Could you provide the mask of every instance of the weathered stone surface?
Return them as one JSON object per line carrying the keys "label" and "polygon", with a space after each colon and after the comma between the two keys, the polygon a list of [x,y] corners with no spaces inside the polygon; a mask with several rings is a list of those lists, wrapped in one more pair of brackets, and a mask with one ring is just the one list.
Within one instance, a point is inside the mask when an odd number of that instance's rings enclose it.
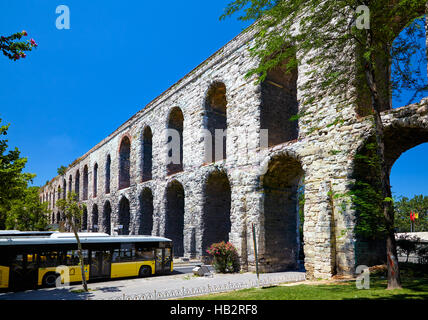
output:
{"label": "weathered stone surface", "polygon": [[[250,56],[246,46],[252,39],[251,31],[239,35],[223,48],[139,112],[70,166],[64,176],[57,177],[41,189],[41,200],[49,202],[53,222],[57,223],[61,217],[55,201],[72,191],[79,193],[79,199],[88,206],[87,224],[91,231],[96,223],[101,231],[111,233],[120,224],[126,224],[125,231],[134,234],[148,233],[167,236],[175,240],[175,254],[187,257],[205,256],[208,242],[221,240],[230,241],[237,247],[243,268],[254,270],[255,264],[252,225],[256,227],[256,237],[261,268],[266,271],[277,271],[297,267],[300,246],[298,200],[300,187],[304,185],[304,214],[303,237],[306,269],[308,277],[327,278],[336,273],[352,273],[356,262],[355,212],[348,198],[332,196],[348,192],[353,184],[354,160],[356,152],[361,149],[373,133],[370,118],[357,115],[357,106],[352,102],[338,109],[335,100],[328,97],[320,104],[309,108],[306,115],[293,123],[282,125],[287,118],[298,111],[298,97],[304,96],[300,89],[306,80],[305,71],[311,67],[303,63],[296,74],[285,77],[277,70],[268,77],[269,82],[257,86],[253,79],[246,79],[245,74],[258,63]],[[428,98],[419,103],[395,110],[384,111],[382,118],[385,124],[387,161],[391,166],[402,152],[428,140]],[[205,154],[208,139],[204,139],[206,131],[227,128],[225,155],[222,151],[214,164]],[[167,159],[169,154],[166,128],[177,128],[182,146],[180,166],[168,166]],[[343,123],[328,127],[339,115]],[[262,129],[269,129],[269,138],[264,137]]]}

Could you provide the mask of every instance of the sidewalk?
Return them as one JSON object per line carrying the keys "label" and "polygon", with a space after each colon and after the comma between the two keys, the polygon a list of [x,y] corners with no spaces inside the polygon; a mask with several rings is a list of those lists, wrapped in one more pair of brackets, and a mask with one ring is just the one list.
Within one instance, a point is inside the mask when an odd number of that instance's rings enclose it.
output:
{"label": "sidewalk", "polygon": [[[162,276],[140,279],[132,279],[93,283],[88,283],[89,293],[81,292],[83,286],[79,285],[74,285],[68,288],[40,289],[39,290],[4,294],[0,294],[0,300],[159,300],[184,297],[188,297],[212,293],[230,291],[258,286],[257,275],[249,272],[243,274],[215,274],[211,277],[196,277],[190,274],[184,275],[182,274],[178,275]],[[305,280],[305,273],[301,272],[280,272],[282,273],[260,274],[260,285],[271,285],[288,282],[296,282]]]}

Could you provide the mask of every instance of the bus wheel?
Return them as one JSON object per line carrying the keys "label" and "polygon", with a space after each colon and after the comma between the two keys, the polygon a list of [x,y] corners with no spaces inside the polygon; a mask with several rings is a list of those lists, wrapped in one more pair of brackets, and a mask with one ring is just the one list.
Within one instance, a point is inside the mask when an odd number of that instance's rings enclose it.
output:
{"label": "bus wheel", "polygon": [[43,284],[43,286],[51,288],[56,286],[56,281],[59,276],[59,274],[53,273],[47,273],[44,277],[42,282]]}
{"label": "bus wheel", "polygon": [[139,271],[139,277],[144,278],[144,277],[148,277],[150,276],[152,272],[151,267],[147,266],[142,266]]}

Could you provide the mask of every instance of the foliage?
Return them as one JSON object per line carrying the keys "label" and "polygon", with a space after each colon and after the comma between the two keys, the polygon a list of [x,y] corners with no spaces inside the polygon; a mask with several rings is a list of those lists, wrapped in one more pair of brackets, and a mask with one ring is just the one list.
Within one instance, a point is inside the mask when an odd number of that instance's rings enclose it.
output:
{"label": "foliage", "polygon": [[62,176],[66,174],[67,168],[68,167],[62,166],[58,168],[57,171],[58,175]]}
{"label": "foliage", "polygon": [[208,250],[207,248],[207,253],[213,257],[213,265],[217,272],[224,273],[234,273],[239,272],[240,268],[239,257],[236,248],[229,242],[225,243],[223,240],[223,242],[212,244]]}
{"label": "foliage", "polygon": [[48,223],[48,217],[47,215],[49,212],[47,203],[41,203],[39,199],[39,187],[30,187],[24,190],[24,196],[21,198],[12,200],[6,220],[6,229],[12,229],[24,231],[43,231],[47,229]]}
{"label": "foliage", "polygon": [[80,204],[76,201],[77,197],[77,194],[73,192],[67,194],[67,199],[58,199],[56,203],[61,212],[63,212],[65,217],[67,221],[71,226],[77,230],[79,230],[81,226],[81,221],[85,207],[85,204]]}
{"label": "foliage", "polygon": [[[415,54],[422,51],[421,43],[415,40],[421,36],[422,28],[420,28],[425,10],[425,0],[372,0],[362,2],[358,0],[331,1],[303,0],[284,1],[280,0],[234,0],[228,5],[220,20],[240,12],[239,20],[257,22],[251,27],[256,29],[254,44],[251,48],[251,54],[260,60],[259,65],[251,70],[247,76],[257,75],[259,82],[265,79],[268,71],[284,63],[289,71],[303,62],[316,66],[305,73],[310,78],[304,86],[309,89],[304,99],[313,102],[324,97],[327,91],[331,95],[341,96],[345,92],[354,89],[357,84],[366,90],[371,85],[367,82],[365,70],[374,73],[383,68],[384,61],[400,67],[403,62],[410,61]],[[395,68],[391,78],[394,89],[405,88],[421,89],[421,83],[418,79],[419,75],[408,68]],[[356,10],[363,3],[370,9],[370,23],[368,29],[357,26],[356,22],[361,19],[361,13]],[[388,104],[390,95],[389,84],[385,85],[385,80],[379,77],[377,89],[384,92],[378,92]],[[404,27],[408,27],[407,36],[397,37]],[[358,46],[358,59],[355,59],[355,50]],[[348,63],[353,56],[356,64]],[[321,68],[323,72],[315,70]],[[356,77],[356,70],[360,71]]]}
{"label": "foliage", "polygon": [[416,232],[424,232],[428,231],[428,196],[420,195],[416,195],[411,200],[406,197],[400,197],[397,199],[395,199],[395,226],[397,231],[401,233],[410,232],[410,212],[415,212],[419,213],[419,218],[414,222]]}
{"label": "foliage", "polygon": [[24,52],[31,51],[39,45],[32,39],[25,41],[21,41],[21,37],[22,38],[28,35],[26,31],[24,31],[15,33],[9,36],[0,36],[0,49],[5,56],[14,61],[21,59],[26,57],[26,53]]}
{"label": "foliage", "polygon": [[356,181],[352,187],[350,193],[356,212],[357,221],[355,227],[355,233],[361,238],[373,240],[380,239],[384,239],[386,234],[386,227],[384,220],[382,209],[382,204],[383,200],[381,188],[380,177],[379,159],[376,152],[377,146],[376,142],[369,141],[364,147],[355,157],[355,164],[354,177]]}
{"label": "foliage", "polygon": [[0,119],[0,229],[5,229],[5,223],[7,215],[11,208],[13,201],[18,200],[24,201],[27,194],[26,190],[29,182],[36,176],[33,174],[22,172],[27,162],[27,158],[20,157],[20,151],[16,148],[8,151],[8,140],[1,137],[7,135],[7,132],[10,125],[1,125],[1,119]]}

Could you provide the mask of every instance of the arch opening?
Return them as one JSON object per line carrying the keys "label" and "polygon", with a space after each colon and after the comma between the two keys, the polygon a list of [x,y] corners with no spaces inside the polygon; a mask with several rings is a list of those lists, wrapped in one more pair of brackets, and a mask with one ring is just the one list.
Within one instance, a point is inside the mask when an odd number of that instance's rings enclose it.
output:
{"label": "arch opening", "polygon": [[[80,223],[82,232],[83,231],[87,231],[88,229],[88,214],[86,206],[83,209],[83,214]],[[79,224],[79,221],[78,222]]]}
{"label": "arch opening", "polygon": [[92,210],[91,227],[91,231],[94,232],[98,232],[99,228],[99,220],[98,205],[96,204],[94,204]]}
{"label": "arch opening", "polygon": [[230,211],[231,209],[231,188],[226,172],[213,172],[207,179],[205,184],[203,210],[202,217],[202,255],[207,255],[206,249],[214,243],[222,242],[223,241],[228,242],[231,229]]}
{"label": "arch opening", "polygon": [[76,200],[79,201],[80,199],[80,174],[79,170],[77,170],[75,180],[75,186],[74,191],[76,195]]}
{"label": "arch opening", "polygon": [[130,187],[130,168],[131,164],[130,160],[131,152],[131,143],[129,138],[125,136],[122,140],[120,147],[119,154],[119,189],[124,189]]}
{"label": "arch opening", "polygon": [[183,133],[184,125],[183,127],[184,117],[182,111],[179,107],[174,107],[171,111],[169,115],[167,129],[168,129],[167,144],[169,149],[168,152],[167,171],[167,175],[171,175],[183,171]]}
{"label": "arch opening", "polygon": [[141,192],[140,199],[140,218],[139,235],[151,235],[153,227],[153,214],[154,210],[153,201],[153,195],[151,189],[146,188]]}
{"label": "arch opening", "polygon": [[65,199],[66,199],[67,189],[67,183],[65,177],[63,180],[62,198]]}
{"label": "arch opening", "polygon": [[88,166],[86,165],[84,166],[83,177],[83,201],[88,200],[88,193],[89,177]]}
{"label": "arch opening", "polygon": [[304,172],[299,161],[288,156],[281,155],[272,159],[269,165],[267,173],[262,177],[263,199],[263,236],[264,250],[263,254],[264,266],[267,272],[274,272],[290,270],[296,270],[300,267],[298,262],[301,249],[300,243],[299,218],[299,192],[301,192],[301,186],[304,175]]}
{"label": "arch opening", "polygon": [[268,129],[268,145],[269,147],[297,139],[299,134],[298,121],[291,118],[297,115],[299,111],[297,96],[297,87],[298,71],[296,67],[289,71],[286,66],[286,60],[282,64],[267,73],[267,76],[261,85],[261,108],[260,119],[261,129]]}
{"label": "arch opening", "polygon": [[149,126],[144,129],[142,141],[142,151],[143,149],[142,156],[142,181],[144,182],[148,181],[152,179],[152,160],[153,156],[152,151],[152,139],[153,137],[151,128]]}
{"label": "arch opening", "polygon": [[69,177],[68,191],[70,195],[72,192],[72,185],[73,179],[71,174]]}
{"label": "arch opening", "polygon": [[183,186],[177,181],[173,181],[167,186],[166,195],[166,206],[165,229],[165,236],[173,241],[174,245],[174,257],[182,257],[184,254],[184,212],[185,198]]}
{"label": "arch opening", "polygon": [[106,201],[103,208],[102,223],[102,232],[104,232],[110,235],[111,235],[111,215],[112,211],[111,206],[109,201]]}
{"label": "arch opening", "polygon": [[105,171],[105,192],[106,194],[110,194],[110,184],[111,166],[111,157],[109,154],[107,157]]}
{"label": "arch opening", "polygon": [[227,137],[224,133],[227,128],[227,108],[226,87],[224,83],[220,82],[216,82],[210,86],[205,101],[205,127],[210,133],[211,137],[205,141],[206,162],[208,163],[226,159],[226,147]]}
{"label": "arch opening", "polygon": [[130,233],[130,205],[129,200],[125,197],[123,197],[120,202],[119,205],[119,223],[122,227],[122,229],[120,229],[120,235],[129,235]]}
{"label": "arch opening", "polygon": [[93,196],[94,198],[97,197],[98,189],[98,166],[97,162],[94,166],[93,177]]}

